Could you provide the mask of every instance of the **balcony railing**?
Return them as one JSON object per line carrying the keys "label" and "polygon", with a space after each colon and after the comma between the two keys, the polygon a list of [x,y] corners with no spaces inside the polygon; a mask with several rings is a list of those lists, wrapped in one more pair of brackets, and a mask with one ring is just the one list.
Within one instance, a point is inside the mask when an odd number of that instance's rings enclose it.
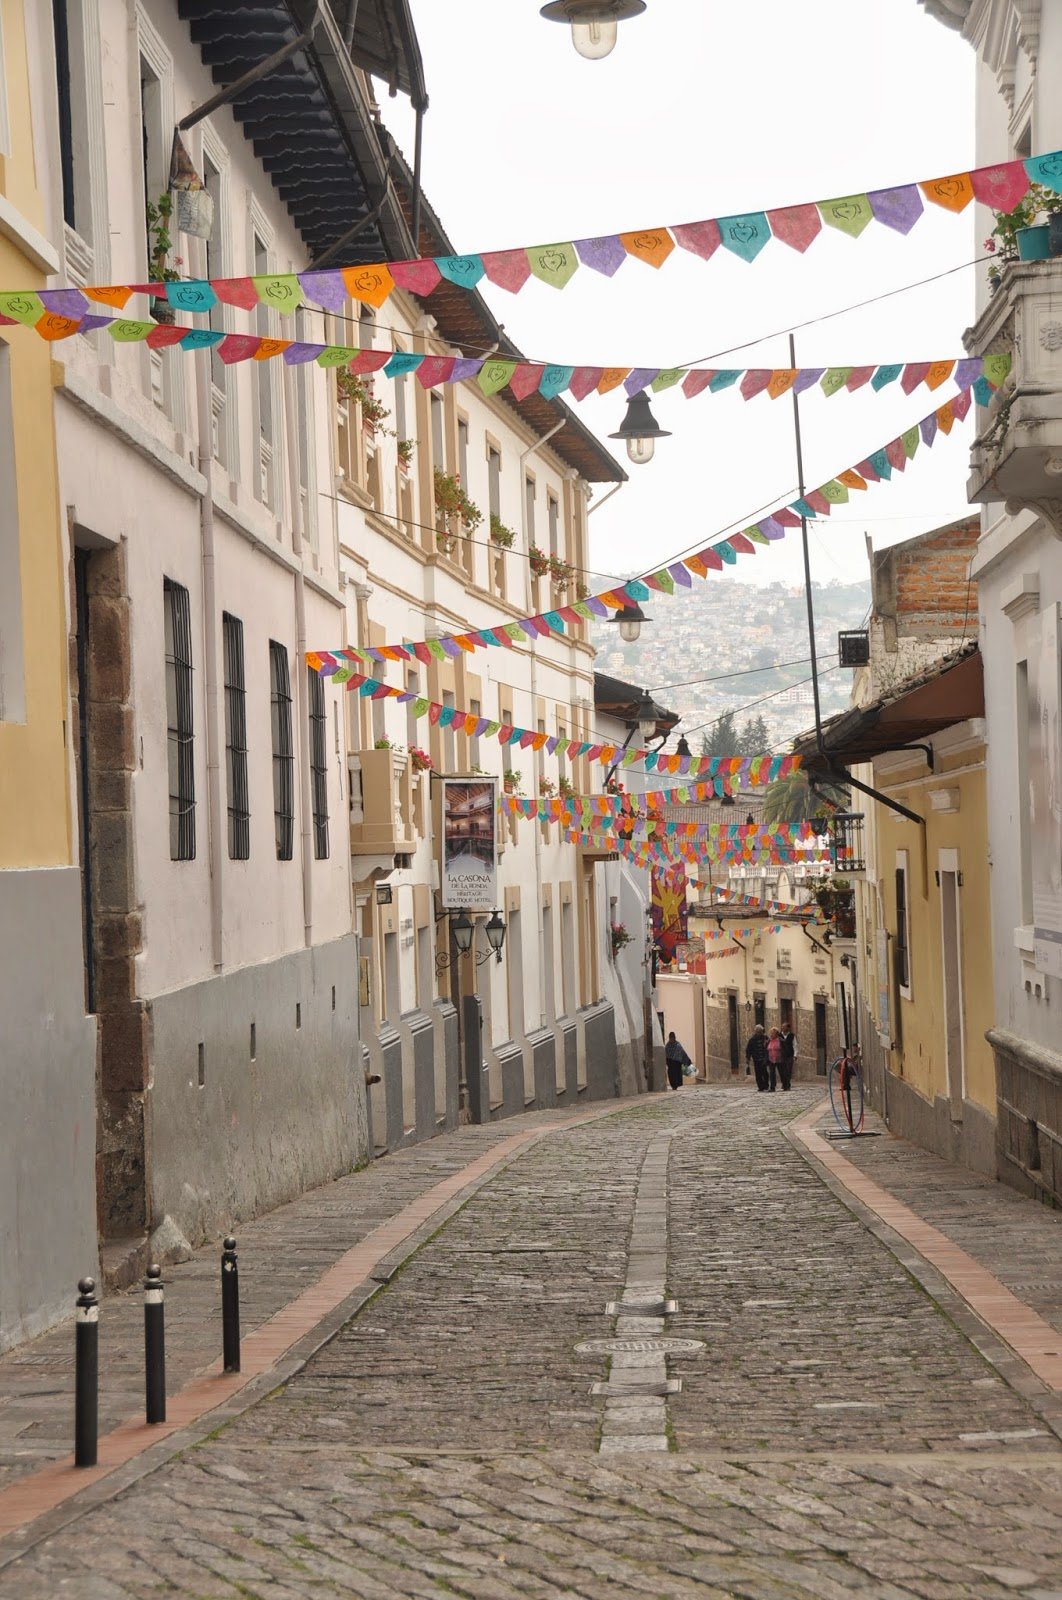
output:
{"label": "balcony railing", "polygon": [[422,781],[412,773],[409,756],[404,752],[384,748],[360,751],[349,758],[350,784],[350,847],[353,855],[407,855],[415,851],[417,840],[414,789]]}
{"label": "balcony railing", "polygon": [[1012,357],[1012,369],[987,408],[978,410],[978,434],[972,449],[968,496],[971,502],[1010,500],[1026,503],[1062,501],[1062,259],[1016,263],[1005,266],[999,285],[977,323],[964,337],[970,355],[1007,354]]}

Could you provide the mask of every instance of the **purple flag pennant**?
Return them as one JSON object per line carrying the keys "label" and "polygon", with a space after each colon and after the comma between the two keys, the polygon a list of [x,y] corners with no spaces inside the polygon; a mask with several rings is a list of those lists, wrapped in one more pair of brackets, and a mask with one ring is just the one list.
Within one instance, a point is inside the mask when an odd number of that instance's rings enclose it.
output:
{"label": "purple flag pennant", "polygon": [[97,315],[88,315],[83,318],[78,329],[79,333],[84,334],[110,325],[113,319],[107,316]]}
{"label": "purple flag pennant", "polygon": [[450,376],[450,381],[454,383],[460,382],[477,375],[481,369],[483,364],[482,358],[462,358],[455,358],[454,366]]}
{"label": "purple flag pennant", "polygon": [[686,587],[692,587],[692,579],[689,570],[682,561],[670,565],[667,569],[676,582]]}
{"label": "purple flag pennant", "polygon": [[337,312],[344,310],[349,298],[349,293],[341,273],[337,270],[322,269],[305,271],[297,274],[298,280],[307,298],[328,311]]}
{"label": "purple flag pennant", "polygon": [[84,295],[75,287],[55,290],[38,290],[40,299],[49,312],[75,320],[81,319],[87,311],[88,303]]}
{"label": "purple flag pennant", "polygon": [[906,235],[920,218],[924,209],[921,196],[916,185],[908,185],[895,188],[869,191],[867,197],[876,220],[894,230]]}
{"label": "purple flag pennant", "polygon": [[439,641],[446,655],[452,658],[456,658],[461,655],[461,648],[452,637],[443,637]]}
{"label": "purple flag pennant", "polygon": [[574,241],[576,251],[580,260],[584,265],[609,277],[614,275],[627,258],[627,253],[617,236],[604,236],[595,238]]}
{"label": "purple flag pennant", "polygon": [[932,446],[938,427],[936,415],[930,415],[922,420],[919,426],[922,439],[927,448]]}
{"label": "purple flag pennant", "polygon": [[967,358],[958,362],[953,375],[956,383],[962,389],[968,389],[983,373],[983,363],[982,358]]}
{"label": "purple flag pennant", "polygon": [[326,346],[307,342],[295,341],[283,353],[283,360],[286,365],[299,365],[316,359],[324,350]]}
{"label": "purple flag pennant", "polygon": [[757,525],[759,529],[768,539],[775,540],[784,538],[786,530],[783,524],[774,516],[768,516],[760,521]]}
{"label": "purple flag pennant", "polygon": [[650,385],[656,377],[661,369],[633,369],[625,380],[623,385],[628,397],[632,397]]}
{"label": "purple flag pennant", "polygon": [[606,617],[610,615],[609,608],[596,596],[589,596],[582,602],[595,616],[602,617]]}
{"label": "purple flag pennant", "polygon": [[793,392],[798,394],[817,383],[827,369],[803,368],[798,370],[793,386]]}

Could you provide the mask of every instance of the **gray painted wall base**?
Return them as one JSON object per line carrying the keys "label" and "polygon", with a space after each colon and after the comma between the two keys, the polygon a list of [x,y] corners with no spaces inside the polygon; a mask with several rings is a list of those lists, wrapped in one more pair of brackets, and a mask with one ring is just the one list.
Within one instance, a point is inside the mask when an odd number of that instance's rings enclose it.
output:
{"label": "gray painted wall base", "polygon": [[75,868],[0,870],[0,1014],[3,1036],[0,1064],[0,1219],[0,1351],[37,1334],[72,1312],[78,1277],[98,1274],[95,1175],[96,1102],[96,1021],[85,1013],[80,872]]}
{"label": "gray painted wall base", "polygon": [[591,1099],[614,1098],[620,1093],[619,1070],[614,1011],[611,1005],[604,1001],[579,1012],[579,1018],[583,1033],[586,1065],[587,1097]]}
{"label": "gray painted wall base", "polygon": [[997,1148],[999,1177],[1021,1192],[1062,1206],[1062,1055],[1003,1030],[992,1029],[986,1035],[995,1055],[997,1087],[998,1130]]}
{"label": "gray painted wall base", "polygon": [[457,1011],[449,1001],[439,1000],[433,1006],[436,1057],[435,1064],[436,1098],[435,1112],[437,1128],[440,1121],[445,1128],[450,1129],[458,1125],[460,1109],[460,1046]]}
{"label": "gray painted wall base", "polygon": [[518,1044],[509,1043],[497,1047],[495,1052],[501,1071],[503,1103],[493,1115],[499,1118],[522,1114],[525,1110],[524,1069],[523,1051]]}
{"label": "gray painted wall base", "polygon": [[542,1030],[528,1035],[526,1048],[531,1051],[536,1107],[541,1108],[557,1106],[556,1069],[556,1045],[553,1033]]}
{"label": "gray painted wall base", "polygon": [[[352,1168],[369,1154],[368,1117],[352,975],[357,971],[356,941],[352,935],[266,963],[237,970],[153,999],[153,1084],[149,1098],[151,1168],[149,1177],[153,1222],[169,1215],[192,1243],[214,1236],[238,1220],[267,1211]],[[197,1064],[201,1045],[203,1067],[201,1083]]]}
{"label": "gray painted wall base", "polygon": [[[889,1129],[894,1134],[953,1163],[992,1178],[997,1177],[996,1120],[981,1107],[969,1100],[964,1100],[962,1122],[953,1121],[950,1114],[950,1103],[945,1097],[937,1096],[931,1103],[905,1082],[890,1072],[884,1086],[887,1096]],[[876,1111],[881,1112],[880,1076],[872,1090],[868,1084],[868,1099]]]}

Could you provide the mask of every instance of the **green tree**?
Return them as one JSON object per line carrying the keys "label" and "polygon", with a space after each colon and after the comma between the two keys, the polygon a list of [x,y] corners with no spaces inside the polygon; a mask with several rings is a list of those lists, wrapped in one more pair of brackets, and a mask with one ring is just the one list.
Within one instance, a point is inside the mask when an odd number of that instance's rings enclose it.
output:
{"label": "green tree", "polygon": [[701,749],[702,756],[730,756],[740,753],[738,746],[738,736],[735,724],[735,712],[731,710],[722,714],[702,736]]}
{"label": "green tree", "polygon": [[817,779],[813,791],[806,771],[801,767],[768,786],[764,799],[763,819],[766,824],[784,824],[793,825],[826,814],[832,809],[846,809],[848,802],[848,793],[836,785]]}
{"label": "green tree", "polygon": [[746,720],[738,736],[736,754],[751,756],[762,755],[768,751],[770,743],[770,735],[762,715],[758,714]]}

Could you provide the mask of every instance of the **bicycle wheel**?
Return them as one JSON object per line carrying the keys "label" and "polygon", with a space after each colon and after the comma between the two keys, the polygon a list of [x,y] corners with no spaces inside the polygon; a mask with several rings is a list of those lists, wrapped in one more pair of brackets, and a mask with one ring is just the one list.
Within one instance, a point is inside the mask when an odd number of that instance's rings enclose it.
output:
{"label": "bicycle wheel", "polygon": [[847,1057],[842,1056],[831,1065],[829,1077],[829,1093],[832,1113],[839,1128],[846,1133],[853,1134],[863,1131],[865,1111],[865,1101],[862,1077],[859,1067]]}

